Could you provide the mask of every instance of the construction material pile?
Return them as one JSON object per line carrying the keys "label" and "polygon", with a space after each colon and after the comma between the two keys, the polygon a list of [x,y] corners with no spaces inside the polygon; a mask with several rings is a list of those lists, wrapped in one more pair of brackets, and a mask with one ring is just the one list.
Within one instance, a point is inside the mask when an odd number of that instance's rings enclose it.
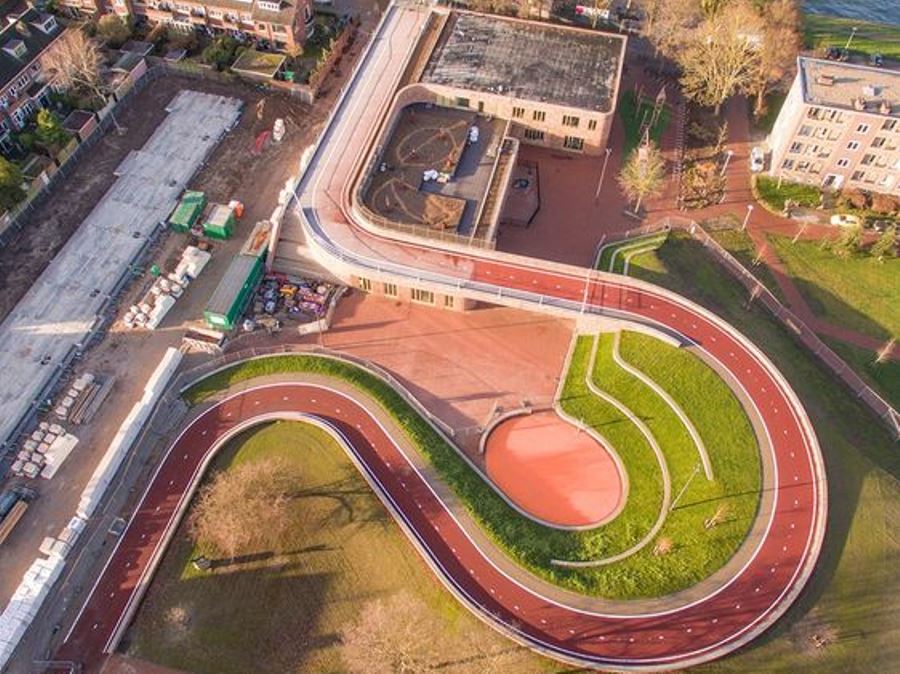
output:
{"label": "construction material pile", "polygon": [[137,304],[131,306],[123,318],[123,324],[129,328],[144,328],[152,330],[157,328],[165,316],[192,281],[197,278],[211,257],[210,253],[195,246],[187,246],[183,252],[181,259],[173,272],[158,277],[144,296]]}

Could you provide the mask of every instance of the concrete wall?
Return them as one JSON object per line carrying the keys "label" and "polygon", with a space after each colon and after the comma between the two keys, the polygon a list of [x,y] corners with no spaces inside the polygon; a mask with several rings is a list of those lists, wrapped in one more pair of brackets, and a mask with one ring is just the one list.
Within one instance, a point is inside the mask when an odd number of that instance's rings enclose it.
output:
{"label": "concrete wall", "polygon": [[447,292],[439,292],[424,286],[415,288],[403,285],[395,280],[387,280],[370,277],[361,277],[357,275],[351,274],[349,283],[355,288],[374,295],[403,302],[410,302],[455,311],[464,311],[472,309],[478,304],[475,300]]}

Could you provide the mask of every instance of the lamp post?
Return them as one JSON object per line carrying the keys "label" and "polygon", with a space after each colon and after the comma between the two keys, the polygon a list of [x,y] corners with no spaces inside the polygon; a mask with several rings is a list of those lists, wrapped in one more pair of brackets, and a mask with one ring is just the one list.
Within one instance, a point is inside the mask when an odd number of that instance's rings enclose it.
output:
{"label": "lamp post", "polygon": [[747,204],[747,211],[745,216],[743,222],[741,230],[742,232],[746,230],[750,216],[754,207],[753,204]]}
{"label": "lamp post", "polygon": [[851,32],[845,45],[844,50],[848,52],[853,39],[858,29],[857,25],[851,28]]}
{"label": "lamp post", "polygon": [[733,154],[733,151],[729,149],[726,153],[726,157],[720,175],[724,176],[730,160]]}
{"label": "lamp post", "polygon": [[607,147],[605,150],[605,155],[595,195],[595,204],[599,201],[600,194],[604,180],[605,175],[609,158],[611,153],[611,148]]}

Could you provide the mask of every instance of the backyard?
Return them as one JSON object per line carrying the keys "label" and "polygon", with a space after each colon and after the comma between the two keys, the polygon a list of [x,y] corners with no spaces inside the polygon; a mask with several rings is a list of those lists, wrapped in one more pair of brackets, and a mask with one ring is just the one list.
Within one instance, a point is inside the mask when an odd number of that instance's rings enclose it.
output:
{"label": "backyard", "polygon": [[732,657],[698,669],[710,672],[775,672],[815,670],[823,674],[854,672],[883,672],[900,659],[900,585],[893,562],[900,554],[900,540],[892,533],[900,511],[900,458],[884,427],[842,387],[818,362],[760,307],[745,308],[746,290],[728,277],[699,244],[682,235],[673,235],[658,251],[646,253],[633,261],[634,275],[685,294],[720,314],[761,347],[781,370],[806,406],[824,453],[829,481],[829,525],[819,566],[810,583],[786,618],[750,647]]}
{"label": "backyard", "polygon": [[561,671],[559,667],[509,643],[470,615],[436,580],[342,450],[326,433],[311,425],[295,422],[278,422],[253,429],[234,439],[215,459],[211,472],[278,457],[292,464],[300,476],[288,530],[277,550],[263,551],[206,571],[197,571],[189,560],[208,549],[192,543],[186,525],[182,524],[129,633],[129,654],[152,662],[197,673],[224,674],[344,671],[339,633],[357,619],[361,606],[377,597],[389,597],[405,589],[431,607],[447,630],[433,639],[441,646],[439,668],[451,674],[469,671],[474,661],[459,656],[463,640],[471,657],[473,642],[481,653],[502,654],[500,662],[516,671]]}

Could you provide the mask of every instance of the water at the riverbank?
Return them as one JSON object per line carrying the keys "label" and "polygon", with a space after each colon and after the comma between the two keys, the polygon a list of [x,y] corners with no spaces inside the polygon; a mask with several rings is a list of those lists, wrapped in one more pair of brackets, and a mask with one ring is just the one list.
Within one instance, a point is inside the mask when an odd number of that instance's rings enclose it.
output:
{"label": "water at the riverbank", "polygon": [[900,3],[895,0],[803,0],[803,7],[807,11],[823,14],[827,14],[876,22],[896,24],[900,25]]}

